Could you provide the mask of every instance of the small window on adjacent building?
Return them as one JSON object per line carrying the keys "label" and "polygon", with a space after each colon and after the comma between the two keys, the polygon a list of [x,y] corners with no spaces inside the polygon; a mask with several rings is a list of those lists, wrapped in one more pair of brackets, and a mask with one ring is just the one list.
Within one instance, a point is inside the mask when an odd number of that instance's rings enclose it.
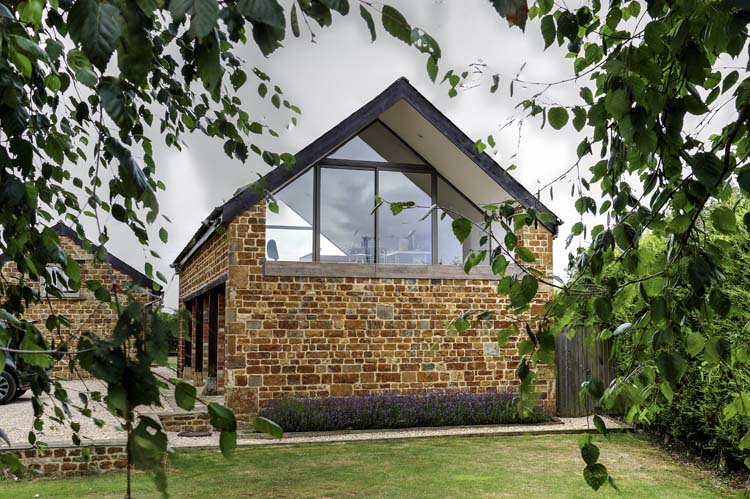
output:
{"label": "small window on adjacent building", "polygon": [[268,207],[266,213],[266,256],[269,260],[288,261],[312,261],[313,241],[313,214],[314,174],[312,169],[293,181],[274,195],[279,210],[276,214]]}
{"label": "small window on adjacent building", "polygon": [[63,298],[76,298],[80,297],[79,291],[75,290],[70,286],[68,278],[63,268],[57,264],[51,264],[46,267],[45,276],[40,279],[40,293],[42,297]]}

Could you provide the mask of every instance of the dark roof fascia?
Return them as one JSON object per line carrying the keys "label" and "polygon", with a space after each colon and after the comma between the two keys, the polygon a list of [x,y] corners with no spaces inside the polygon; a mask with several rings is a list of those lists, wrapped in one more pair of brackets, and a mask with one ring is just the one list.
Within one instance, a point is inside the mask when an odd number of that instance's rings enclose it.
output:
{"label": "dark roof fascia", "polygon": [[378,118],[381,114],[403,99],[409,104],[487,174],[524,208],[534,208],[537,213],[547,213],[555,222],[540,222],[556,236],[558,226],[563,222],[556,215],[486,153],[479,153],[474,146],[474,142],[417,90],[407,79],[402,77],[397,80],[377,96],[295,155],[296,163],[292,168],[277,167],[261,179],[263,189],[258,189],[252,184],[236,194],[223,205],[216,208],[206,220],[176,258],[172,266],[179,270],[179,265],[197,249],[196,245],[208,230],[212,230],[219,223],[227,223],[246,210],[253,206],[261,199],[264,190],[273,192],[299,175]]}
{"label": "dark roof fascia", "polygon": [[207,238],[210,233],[214,231],[215,227],[223,221],[221,216],[223,206],[219,206],[214,208],[209,216],[203,220],[195,233],[177,256],[171,265],[178,274],[180,269],[179,264],[193,254]]}
{"label": "dark roof fascia", "polygon": [[[109,264],[112,268],[132,278],[138,284],[148,289],[148,291],[157,295],[163,295],[163,288],[147,276],[107,251],[107,255],[105,259],[105,263]],[[79,247],[84,248],[84,244],[77,232],[62,222],[59,222],[51,228],[59,236],[67,237],[74,241]],[[92,252],[96,252],[98,246],[92,244]]]}

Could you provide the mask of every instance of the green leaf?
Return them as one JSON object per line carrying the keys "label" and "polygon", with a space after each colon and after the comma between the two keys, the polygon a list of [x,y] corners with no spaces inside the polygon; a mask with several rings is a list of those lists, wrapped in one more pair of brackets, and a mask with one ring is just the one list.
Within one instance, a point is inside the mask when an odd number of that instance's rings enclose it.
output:
{"label": "green leaf", "polygon": [[180,408],[186,411],[192,411],[195,405],[196,397],[196,389],[192,384],[181,381],[177,381],[174,389],[175,393],[175,401]]}
{"label": "green leaf", "polygon": [[606,467],[601,464],[597,463],[592,465],[587,465],[583,473],[585,481],[593,490],[597,490],[607,482],[609,476]]}
{"label": "green leaf", "polygon": [[[49,368],[52,364],[52,360],[49,354],[45,353],[25,353],[20,355],[21,359],[27,364],[31,366],[37,366],[43,368]],[[19,348],[22,350],[33,351],[37,351],[41,352],[46,350],[46,345],[40,345],[38,339],[41,335],[35,334],[35,331],[27,330],[24,335]]]}
{"label": "green leaf", "polygon": [[454,234],[459,241],[459,242],[463,242],[470,236],[472,229],[472,223],[468,219],[464,218],[458,218],[452,221],[452,229]]}
{"label": "green leaf", "polygon": [[577,17],[571,12],[567,10],[563,10],[559,15],[557,22],[558,30],[561,35],[571,41],[577,39],[579,29]]}
{"label": "green leaf", "polygon": [[519,258],[525,262],[530,263],[534,262],[536,260],[533,254],[529,248],[525,247],[517,247],[516,252]]}
{"label": "green leaf", "polygon": [[194,52],[198,76],[202,81],[204,86],[209,92],[214,99],[218,99],[223,72],[220,58],[218,41],[214,35],[200,40],[196,40]]}
{"label": "green leaf", "polygon": [[120,37],[122,33],[122,21],[119,9],[114,5],[107,2],[100,2],[96,0],[77,0],[68,14],[68,25],[71,38],[82,46],[84,52],[95,66],[101,71],[105,70],[108,63],[117,46]]}
{"label": "green leaf", "polygon": [[593,422],[595,427],[599,433],[605,436],[607,436],[609,432],[602,418],[601,418],[598,414],[593,416]]}
{"label": "green leaf", "polygon": [[479,252],[473,252],[475,251],[470,252],[466,259],[464,263],[464,272],[469,273],[471,269],[482,262],[486,256],[487,250],[483,250]]}
{"label": "green leaf", "polygon": [[504,346],[509,340],[511,336],[516,336],[518,333],[518,327],[514,324],[507,328],[497,332],[497,342],[500,347]]}
{"label": "green leaf", "polygon": [[528,5],[526,0],[490,0],[493,6],[500,16],[506,19],[510,27],[517,26],[523,31],[525,28],[526,22],[528,18]]}
{"label": "green leaf", "polygon": [[432,82],[435,82],[439,70],[437,61],[434,56],[429,56],[427,60],[427,72],[429,77]]}
{"label": "green leaf", "polygon": [[541,23],[541,30],[545,44],[545,49],[552,45],[555,40],[557,34],[553,15],[547,15],[542,18]]}
{"label": "green leaf", "polygon": [[253,425],[256,431],[262,432],[272,436],[279,439],[283,437],[283,429],[279,425],[272,421],[266,418],[262,417],[255,417],[253,420]]}
{"label": "green leaf", "polygon": [[360,16],[365,22],[370,33],[372,42],[376,41],[376,35],[375,24],[371,14],[363,5],[360,5]]}
{"label": "green leaf", "polygon": [[666,380],[675,385],[681,380],[687,369],[687,362],[678,352],[661,352],[657,357],[656,364],[662,377]]}
{"label": "green leaf", "polygon": [[168,234],[167,230],[162,227],[162,228],[159,229],[159,236],[161,241],[166,244],[168,240]]}
{"label": "green leaf", "polygon": [[732,304],[729,295],[720,290],[721,289],[714,288],[711,292],[709,296],[709,303],[714,310],[719,316],[724,317],[728,316],[731,309]]}
{"label": "green leaf", "polygon": [[593,303],[595,311],[598,317],[603,321],[607,321],[611,317],[612,311],[612,307],[610,302],[607,298],[601,297],[595,298]]}
{"label": "green leaf", "polygon": [[493,258],[491,263],[491,267],[494,274],[500,276],[504,276],[509,263],[505,256],[499,254]]}
{"label": "green leaf", "polygon": [[285,27],[285,20],[284,11],[281,5],[275,0],[239,0],[237,3],[237,8],[240,13],[251,20],[261,23],[283,30]]}
{"label": "green leaf", "polygon": [[613,92],[606,95],[605,100],[605,107],[608,113],[612,115],[612,117],[618,120],[622,119],[629,110],[631,105],[630,101],[626,93],[623,89],[618,89]]}
{"label": "green leaf", "polygon": [[411,44],[411,34],[412,28],[402,14],[396,9],[389,5],[384,5],[382,11],[382,23],[385,30],[391,35],[407,44]]}
{"label": "green leaf", "polygon": [[686,352],[692,356],[696,356],[703,351],[706,341],[704,337],[700,332],[694,331],[689,334],[686,339]]}
{"label": "green leaf", "polygon": [[227,458],[230,457],[237,446],[237,435],[236,431],[221,431],[220,433],[219,444],[222,455]]}
{"label": "green leaf", "polygon": [[692,220],[692,215],[687,213],[675,216],[668,225],[670,231],[675,234],[682,234],[686,232],[690,227]]}
{"label": "green leaf", "polygon": [[721,234],[731,234],[737,231],[736,217],[734,211],[725,206],[717,206],[711,213],[711,219],[714,226]]}
{"label": "green leaf", "polygon": [[720,182],[723,168],[721,160],[713,152],[704,152],[695,154],[690,162],[691,168],[697,179],[709,190],[713,190]]}
{"label": "green leaf", "polygon": [[574,117],[572,122],[575,129],[580,132],[585,126],[587,121],[587,113],[583,108],[579,106],[574,106],[573,111]]}
{"label": "green leaf", "polygon": [[738,449],[741,451],[745,450],[749,448],[750,448],[750,431],[748,431],[741,439],[738,445]]}
{"label": "green leaf", "polygon": [[349,4],[348,0],[320,0],[321,3],[331,9],[338,12],[343,16],[346,16],[349,12]]}
{"label": "green leaf", "polygon": [[584,461],[587,465],[591,465],[595,464],[598,460],[600,453],[599,449],[596,445],[589,443],[585,443],[581,448],[581,455]]}
{"label": "green leaf", "polygon": [[211,425],[215,428],[223,432],[235,432],[237,429],[237,422],[234,413],[226,407],[216,402],[210,402],[207,407],[209,413]]}
{"label": "green leaf", "polygon": [[690,282],[694,287],[699,288],[708,283],[711,277],[711,267],[704,255],[697,255],[688,262],[687,268],[688,278]]}
{"label": "green leaf", "polygon": [[750,169],[746,169],[742,171],[737,175],[737,181],[741,189],[747,193],[750,193]]}
{"label": "green leaf", "polygon": [[129,2],[123,14],[125,22],[125,27],[118,53],[118,65],[124,77],[137,86],[142,85],[146,80],[149,72],[152,68],[153,50],[147,30],[147,19],[135,3]]}
{"label": "green leaf", "polygon": [[99,95],[104,109],[112,120],[120,127],[125,129],[129,128],[132,120],[128,113],[125,94],[123,92],[120,82],[116,80],[106,79],[99,86]]}
{"label": "green leaf", "polygon": [[290,15],[290,26],[291,24],[293,34],[295,38],[299,38],[301,34],[300,31],[298,16],[296,3],[293,3]]}
{"label": "green leaf", "polygon": [[[217,0],[171,0],[169,6],[170,11],[174,19],[179,22],[183,20],[186,15],[190,15],[190,31],[195,35],[199,37],[206,37],[212,32],[218,19],[219,9]],[[238,9],[243,2],[238,2]]]}
{"label": "green leaf", "polygon": [[547,116],[549,122],[552,127],[557,130],[561,129],[568,123],[569,115],[566,109],[561,107],[553,107],[548,111]]}

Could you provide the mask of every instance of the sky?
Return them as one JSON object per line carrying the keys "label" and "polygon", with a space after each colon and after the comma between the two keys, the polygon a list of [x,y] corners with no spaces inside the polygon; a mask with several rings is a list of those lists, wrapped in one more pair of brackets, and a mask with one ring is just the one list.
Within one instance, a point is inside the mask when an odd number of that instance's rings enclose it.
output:
{"label": "sky", "polygon": [[[248,82],[239,94],[252,119],[267,123],[279,132],[280,137],[261,136],[258,145],[275,151],[296,153],[382,91],[402,75],[475,141],[494,133],[498,146],[489,152],[502,167],[516,166],[511,173],[532,193],[574,165],[577,145],[587,131],[578,134],[569,126],[558,132],[543,124],[535,118],[502,126],[523,114],[515,107],[525,98],[547,87],[514,83],[514,96],[509,96],[510,80],[519,73],[524,81],[551,82],[572,77],[572,60],[565,58],[566,50],[554,46],[545,51],[537,20],[527,23],[526,34],[516,27],[510,28],[486,0],[395,0],[390,3],[399,9],[413,26],[420,26],[438,40],[442,48],[438,81],[432,84],[425,69],[425,55],[388,35],[377,22],[378,36],[374,44],[355,4],[346,18],[334,13],[333,26],[323,29],[314,24],[315,43],[302,25],[302,36],[296,40],[289,31],[284,46],[265,59],[252,42],[236,51],[247,63]],[[170,265],[213,208],[227,200],[238,187],[249,184],[270,168],[253,153],[245,164],[225,156],[221,142],[197,134],[183,136],[187,146],[181,151],[167,147],[158,135],[152,136],[158,176],[168,188],[159,192],[160,211],[172,221],[165,225],[169,232],[168,244],[162,244],[153,232],[154,249],[162,256],[160,260],[149,259],[168,279],[164,306],[177,307],[178,284]],[[554,248],[555,273],[563,277],[568,259],[564,241],[577,218],[567,177],[557,185],[552,198],[548,189],[541,193],[541,200],[564,221]],[[255,91],[259,81],[251,74],[253,66],[262,69],[283,89],[283,96],[303,110],[296,127],[287,128],[290,113],[276,110],[268,100],[261,100]],[[141,270],[148,256],[127,229],[114,223],[109,226],[109,251]],[[483,74],[473,74],[456,98],[448,98],[448,84],[438,85],[445,70],[473,70],[479,64]],[[578,102],[579,83],[573,81],[546,89],[542,101],[571,105]],[[496,93],[489,92],[493,74],[500,74],[500,86]],[[85,221],[86,228],[95,234],[95,225]]]}

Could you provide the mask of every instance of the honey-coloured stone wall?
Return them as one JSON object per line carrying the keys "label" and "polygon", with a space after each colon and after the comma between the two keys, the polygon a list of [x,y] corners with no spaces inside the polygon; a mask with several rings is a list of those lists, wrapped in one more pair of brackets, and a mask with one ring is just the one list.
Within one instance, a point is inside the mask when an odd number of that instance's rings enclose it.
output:
{"label": "honey-coloured stone wall", "polygon": [[[497,294],[495,281],[470,279],[288,277],[264,276],[263,269],[265,242],[265,204],[261,202],[231,221],[222,235],[217,235],[202,248],[205,255],[214,255],[217,261],[202,263],[201,268],[221,268],[226,247],[226,304],[225,315],[224,384],[226,403],[240,415],[251,415],[276,397],[318,397],[365,394],[395,390],[406,392],[453,389],[477,392],[514,389],[519,383],[515,373],[518,363],[516,337],[501,348],[496,343],[497,331],[513,321],[521,322],[529,316],[510,316],[507,299]],[[524,229],[518,233],[519,244],[530,248],[539,260],[535,266],[546,273],[552,270],[552,234],[541,225]],[[463,334],[447,330],[446,324],[467,309],[491,309],[498,312],[497,319],[475,324]],[[547,413],[555,412],[554,367],[541,365],[537,387]],[[180,287],[182,296],[211,279],[195,278],[193,260],[180,271],[180,279],[192,284]],[[541,313],[544,301],[551,297],[551,290],[543,286],[532,308],[533,313]]]}
{"label": "honey-coloured stone wall", "polygon": [[[82,285],[78,297],[72,298],[50,298],[38,303],[32,304],[25,311],[22,319],[35,321],[37,326],[43,333],[48,341],[56,344],[67,343],[70,350],[74,351],[79,336],[85,333],[92,333],[106,337],[113,329],[117,320],[117,312],[108,304],[97,300],[92,292],[87,289],[85,284],[86,280],[99,280],[114,295],[114,284],[116,283],[121,302],[126,301],[125,290],[132,286],[133,278],[103,262],[94,262],[92,255],[68,237],[60,236],[60,246],[69,258],[76,259],[80,265]],[[70,372],[68,359],[62,359],[53,367],[52,374],[56,377],[64,379],[87,376],[86,372]],[[72,325],[68,328],[63,327],[58,331],[48,331],[44,324],[51,313],[64,315]],[[143,303],[148,303],[160,297],[141,287],[134,294],[135,298]],[[12,280],[19,274],[14,262],[6,262],[0,271],[5,278]]]}

